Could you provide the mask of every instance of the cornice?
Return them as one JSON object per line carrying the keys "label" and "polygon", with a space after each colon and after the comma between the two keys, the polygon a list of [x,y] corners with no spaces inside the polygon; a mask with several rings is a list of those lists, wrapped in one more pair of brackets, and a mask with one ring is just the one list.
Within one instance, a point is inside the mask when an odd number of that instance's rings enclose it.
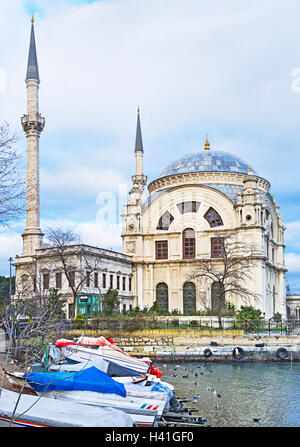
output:
{"label": "cornice", "polygon": [[[243,186],[244,182],[247,178],[249,174],[220,171],[200,171],[196,172],[184,173],[179,174],[175,174],[159,178],[151,182],[148,186],[148,190],[150,194],[155,191],[163,189],[174,186],[187,185],[191,183],[201,184],[205,185],[205,183],[212,183],[235,184]],[[270,183],[266,180],[261,177],[255,175],[251,175],[255,180],[260,188],[268,192],[270,188]]]}

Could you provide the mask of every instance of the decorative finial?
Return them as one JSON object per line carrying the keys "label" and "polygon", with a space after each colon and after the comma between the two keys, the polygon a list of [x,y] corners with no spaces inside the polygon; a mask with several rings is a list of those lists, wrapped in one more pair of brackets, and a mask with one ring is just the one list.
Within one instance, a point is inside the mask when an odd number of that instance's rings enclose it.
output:
{"label": "decorative finial", "polygon": [[34,11],[33,11],[31,20],[31,24],[34,25]]}
{"label": "decorative finial", "polygon": [[138,106],[137,113],[140,114],[140,106]]}
{"label": "decorative finial", "polygon": [[248,174],[251,174],[252,173],[252,169],[250,165],[249,168]]}
{"label": "decorative finial", "polygon": [[208,140],[208,135],[206,135],[206,140],[204,148],[204,150],[210,150],[210,144]]}

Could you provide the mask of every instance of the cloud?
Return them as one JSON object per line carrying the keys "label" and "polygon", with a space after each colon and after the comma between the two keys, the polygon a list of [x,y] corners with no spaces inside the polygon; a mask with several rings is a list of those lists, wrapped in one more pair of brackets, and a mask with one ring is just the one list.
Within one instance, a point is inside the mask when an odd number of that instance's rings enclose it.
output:
{"label": "cloud", "polygon": [[298,253],[287,253],[285,258],[286,260],[286,265],[288,269],[289,273],[299,273],[300,275],[300,254]]}
{"label": "cloud", "polygon": [[7,233],[1,234],[0,232],[0,245],[1,249],[0,262],[0,274],[9,275],[9,258],[11,257],[14,259],[16,255],[20,255],[22,251],[22,239],[20,235],[13,233]]}
{"label": "cloud", "polygon": [[296,221],[294,222],[290,222],[286,224],[285,239],[285,241],[290,251],[296,251],[300,252],[300,241],[299,237],[300,233],[300,221]]}
{"label": "cloud", "polygon": [[96,198],[97,194],[104,191],[119,191],[119,188],[123,185],[127,185],[127,179],[112,169],[108,169],[104,170],[96,167],[79,166],[75,168],[53,171],[41,170],[41,188],[47,192],[47,194],[60,194],[68,195],[85,197],[87,196]]}
{"label": "cloud", "polygon": [[69,229],[75,233],[80,237],[81,242],[88,245],[97,246],[102,248],[111,249],[111,248],[115,251],[122,251],[122,241],[121,236],[122,228],[119,223],[113,222],[101,221],[100,219],[96,221],[89,221],[75,222],[69,219],[60,219],[50,220],[43,219],[41,222],[42,231],[46,232],[48,228],[58,228]]}
{"label": "cloud", "polygon": [[[35,31],[41,80],[40,91],[40,111],[47,121],[40,140],[42,218],[53,222],[66,219],[86,226],[86,237],[92,239],[92,230],[98,238],[96,218],[99,206],[96,201],[99,192],[110,191],[117,194],[119,184],[130,183],[134,168],[134,144],[137,106],[140,105],[144,146],[144,170],[149,180],[155,179],[167,164],[189,152],[202,150],[206,132],[213,148],[230,152],[245,159],[263,177],[270,181],[276,198],[280,194],[285,221],[295,221],[287,225],[286,240],[289,251],[296,254],[300,249],[297,236],[300,208],[288,200],[291,194],[299,193],[300,185],[298,180],[300,95],[292,91],[293,70],[300,65],[298,44],[300,39],[298,21],[300,6],[298,0],[291,0],[286,4],[276,0],[254,0],[245,5],[234,0],[207,2],[196,0],[185,2],[181,0],[117,0],[88,2],[83,0],[51,0],[22,1],[0,0],[0,40],[8,44],[2,46],[0,72],[5,81],[5,88],[0,89],[0,119],[7,119],[23,136],[19,144],[25,154],[26,143],[19,119],[26,110],[26,94],[25,79],[32,8],[36,11]],[[119,225],[117,220],[109,225]]]}

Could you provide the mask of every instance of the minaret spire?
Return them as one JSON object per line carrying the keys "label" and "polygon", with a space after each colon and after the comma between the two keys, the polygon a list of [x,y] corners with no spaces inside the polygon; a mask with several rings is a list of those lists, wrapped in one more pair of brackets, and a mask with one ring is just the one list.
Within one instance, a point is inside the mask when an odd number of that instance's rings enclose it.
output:
{"label": "minaret spire", "polygon": [[140,116],[140,107],[138,107],[137,114],[137,124],[136,137],[135,148],[135,152],[139,151],[144,152],[143,149],[143,145],[141,129]]}
{"label": "minaret spire", "polygon": [[35,41],[34,22],[34,16],[32,16],[31,23],[31,32],[30,41],[29,52],[27,69],[27,73],[26,80],[31,79],[35,79],[39,81],[39,74],[37,58],[36,45]]}
{"label": "minaret spire", "polygon": [[22,117],[21,121],[27,140],[27,200],[26,223],[26,228],[23,234],[23,255],[26,256],[34,255],[37,249],[41,247],[43,234],[40,228],[40,203],[39,180],[39,143],[40,133],[43,131],[45,120],[39,112],[39,86],[40,82],[38,69],[34,29],[34,19],[32,18],[28,63],[26,80],[27,90],[27,114]]}
{"label": "minaret spire", "polygon": [[143,191],[145,186],[147,182],[147,178],[143,173],[143,152],[144,154],[143,145],[141,128],[140,117],[140,107],[138,107],[137,114],[137,126],[136,133],[135,148],[134,153],[135,151],[136,165],[136,175],[132,177],[133,183],[136,186],[142,191]]}

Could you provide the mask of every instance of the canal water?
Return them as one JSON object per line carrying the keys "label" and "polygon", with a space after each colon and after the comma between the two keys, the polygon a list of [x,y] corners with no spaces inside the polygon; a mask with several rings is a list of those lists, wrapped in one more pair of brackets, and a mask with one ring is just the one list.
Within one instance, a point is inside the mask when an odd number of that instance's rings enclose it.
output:
{"label": "canal water", "polygon": [[188,401],[184,405],[198,410],[194,414],[207,418],[207,425],[218,427],[300,427],[300,363],[239,363],[235,362],[229,363],[215,363],[186,362],[182,363],[161,363],[157,364],[163,373],[162,379],[174,385],[176,396]]}

